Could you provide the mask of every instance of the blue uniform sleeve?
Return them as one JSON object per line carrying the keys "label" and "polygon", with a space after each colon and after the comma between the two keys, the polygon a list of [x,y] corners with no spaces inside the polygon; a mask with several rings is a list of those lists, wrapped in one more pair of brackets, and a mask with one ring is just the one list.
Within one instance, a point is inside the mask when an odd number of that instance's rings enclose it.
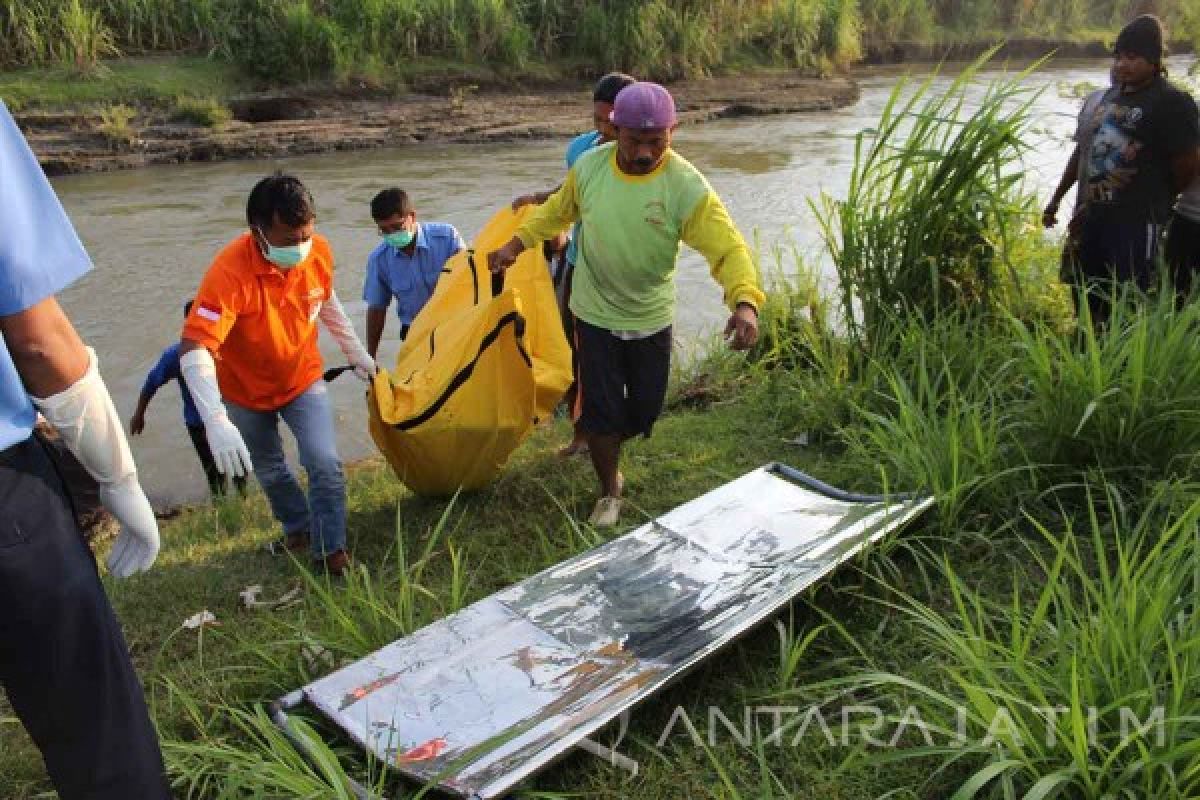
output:
{"label": "blue uniform sleeve", "polygon": [[599,140],[599,134],[596,130],[574,137],[567,147],[565,162],[568,169],[574,166],[579,157],[596,145]]}
{"label": "blue uniform sleeve", "polygon": [[176,343],[163,351],[158,362],[148,374],[143,385],[141,394],[151,397],[163,386],[176,379],[180,376],[180,345]]}
{"label": "blue uniform sleeve", "polygon": [[390,305],[393,294],[385,279],[380,250],[375,250],[368,259],[363,294],[363,299],[370,308],[378,308],[387,309]]}
{"label": "blue uniform sleeve", "polygon": [[24,311],[61,290],[89,271],[92,263],[35,157],[6,107],[0,101],[0,225],[3,229],[0,239],[0,316],[7,316]]}
{"label": "blue uniform sleeve", "polygon": [[450,230],[453,235],[453,240],[450,252],[451,256],[468,248],[463,238],[456,228],[450,225]]}

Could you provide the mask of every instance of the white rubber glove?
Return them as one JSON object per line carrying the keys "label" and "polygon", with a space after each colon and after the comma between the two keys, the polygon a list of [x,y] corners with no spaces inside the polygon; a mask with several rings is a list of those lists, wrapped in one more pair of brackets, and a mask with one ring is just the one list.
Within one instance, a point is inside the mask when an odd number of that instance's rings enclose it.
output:
{"label": "white rubber glove", "polygon": [[83,377],[63,391],[48,398],[33,398],[35,405],[50,424],[57,429],[64,443],[98,483],[101,501],[120,523],[121,529],[107,563],[114,576],[123,578],[146,570],[154,563],[161,545],[156,519],[137,477],[136,466],[110,395],[99,373],[95,352],[88,347],[89,365]]}
{"label": "white rubber glove", "polygon": [[370,383],[379,367],[362,344],[346,314],[335,292],[332,292],[330,298],[322,307],[319,313],[319,318],[336,342],[349,363],[354,367],[355,375],[365,382]]}
{"label": "white rubber glove", "polygon": [[239,477],[248,475],[252,468],[250,454],[240,433],[229,419],[218,388],[215,364],[211,355],[207,349],[199,348],[185,353],[180,360],[181,371],[198,412],[204,422],[207,439],[216,467],[221,474]]}

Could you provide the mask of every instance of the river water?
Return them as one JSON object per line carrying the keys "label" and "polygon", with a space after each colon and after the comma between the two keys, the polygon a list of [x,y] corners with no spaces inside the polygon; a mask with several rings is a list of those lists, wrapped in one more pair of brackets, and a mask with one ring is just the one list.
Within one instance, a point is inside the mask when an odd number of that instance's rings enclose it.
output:
{"label": "river water", "polygon": [[[368,211],[369,200],[380,188],[400,184],[413,196],[420,218],[454,223],[468,240],[500,205],[519,193],[552,187],[562,178],[564,142],[519,142],[485,145],[422,145],[284,159],[157,167],[134,171],[55,178],[54,185],[98,267],[60,297],[82,335],[99,353],[102,370],[122,415],[128,420],[146,372],[164,347],[179,338],[183,303],[191,296],[214,253],[243,227],[245,197],[256,180],[277,166],[298,174],[312,190],[318,207],[318,230],[331,240],[338,263],[337,289],[361,335],[365,327],[361,294],[365,257],[378,241]],[[886,69],[860,73],[861,99],[855,106],[831,112],[725,120],[679,130],[675,147],[706,174],[748,239],[756,238],[764,255],[773,247],[793,247],[819,261],[820,239],[809,204],[823,193],[844,194],[853,160],[854,135],[874,124],[902,71]],[[1030,88],[1041,89],[1025,167],[1028,183],[1045,197],[1056,183],[1068,154],[1078,100],[1074,87],[1106,81],[1108,61],[1065,62],[1030,77]],[[131,439],[144,484],[156,507],[201,499],[207,491],[182,423],[178,390],[168,385],[156,397],[147,416],[146,433]],[[710,334],[724,319],[719,292],[699,255],[685,250],[678,273],[680,309],[677,337],[684,348]],[[341,452],[349,460],[376,453],[367,431],[361,384],[347,374],[332,385]],[[396,320],[391,317],[380,352],[380,361],[388,364],[398,348]],[[322,348],[330,365],[343,362],[335,345],[322,333]],[[1183,75],[1192,62],[1174,58],[1171,72]],[[581,122],[591,113],[581,108]]]}

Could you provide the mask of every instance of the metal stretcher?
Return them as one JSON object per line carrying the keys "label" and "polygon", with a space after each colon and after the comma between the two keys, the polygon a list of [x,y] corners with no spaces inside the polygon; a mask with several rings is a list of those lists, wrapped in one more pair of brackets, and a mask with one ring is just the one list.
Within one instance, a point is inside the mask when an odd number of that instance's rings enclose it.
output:
{"label": "metal stretcher", "polygon": [[[933,498],[907,495],[867,496],[842,492],[788,466],[773,464],[755,470],[673,510],[619,538],[548,569],[395,642],[278,700],[271,708],[273,720],[303,754],[306,746],[290,729],[287,713],[304,704],[315,709],[375,758],[419,782],[471,800],[500,797],[578,745],[589,745],[588,737],[784,607],[847,560],[906,524],[932,505]],[[374,795],[354,784],[353,793],[364,800]]]}

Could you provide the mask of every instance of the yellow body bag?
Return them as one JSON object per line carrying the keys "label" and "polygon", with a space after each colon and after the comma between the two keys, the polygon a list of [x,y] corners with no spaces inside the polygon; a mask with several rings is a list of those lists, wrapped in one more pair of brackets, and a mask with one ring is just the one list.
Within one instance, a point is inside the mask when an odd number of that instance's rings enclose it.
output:
{"label": "yellow body bag", "polygon": [[526,250],[500,279],[487,269],[487,255],[509,241],[532,206],[513,212],[506,206],[487,223],[468,249],[449,259],[431,298],[413,322],[397,357],[395,368],[378,372],[367,396],[371,436],[401,481],[419,495],[442,495],[482,487],[494,479],[537,421],[548,418],[572,380],[571,358],[546,261],[539,246]]}

